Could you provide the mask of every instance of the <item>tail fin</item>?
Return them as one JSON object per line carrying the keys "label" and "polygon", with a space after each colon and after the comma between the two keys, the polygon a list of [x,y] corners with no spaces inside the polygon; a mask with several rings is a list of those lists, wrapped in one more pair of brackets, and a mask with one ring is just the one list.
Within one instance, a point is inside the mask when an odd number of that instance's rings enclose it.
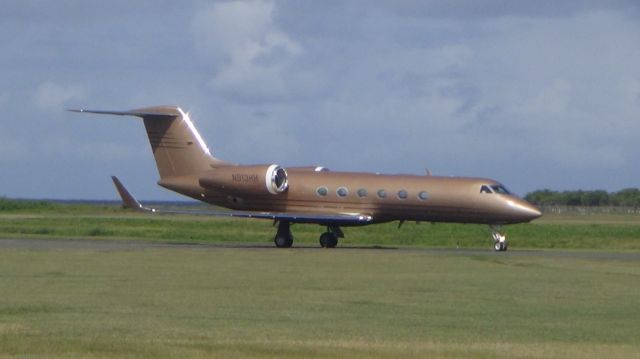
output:
{"label": "tail fin", "polygon": [[74,112],[134,116],[142,117],[161,179],[172,177],[196,174],[225,163],[212,156],[209,149],[191,121],[188,114],[178,107],[170,106],[158,106],[126,111],[69,110]]}

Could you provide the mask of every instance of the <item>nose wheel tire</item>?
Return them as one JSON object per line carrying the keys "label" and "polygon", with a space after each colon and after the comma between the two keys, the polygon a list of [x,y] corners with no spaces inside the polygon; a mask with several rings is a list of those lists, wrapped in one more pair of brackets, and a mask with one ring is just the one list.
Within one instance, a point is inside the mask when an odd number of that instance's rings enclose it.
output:
{"label": "nose wheel tire", "polygon": [[333,233],[329,232],[324,232],[320,237],[319,241],[322,248],[334,248],[336,247],[338,243],[338,239]]}
{"label": "nose wheel tire", "polygon": [[499,242],[495,242],[494,247],[495,251],[500,251],[498,252],[505,251],[506,251],[508,247],[507,242],[505,241],[502,242],[498,241]]}

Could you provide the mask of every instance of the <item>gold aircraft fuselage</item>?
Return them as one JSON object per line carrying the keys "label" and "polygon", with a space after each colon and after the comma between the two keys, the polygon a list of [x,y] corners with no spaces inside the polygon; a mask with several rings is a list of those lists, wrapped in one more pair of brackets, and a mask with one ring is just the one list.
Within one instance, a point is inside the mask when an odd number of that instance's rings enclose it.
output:
{"label": "gold aircraft fuselage", "polygon": [[505,191],[502,185],[491,179],[475,178],[380,174],[349,172],[335,172],[323,170],[288,168],[288,189],[284,193],[275,195],[267,191],[251,190],[264,187],[264,173],[258,172],[256,166],[234,166],[228,175],[228,185],[221,185],[207,181],[207,173],[200,177],[190,176],[160,180],[160,185],[195,199],[230,209],[244,211],[302,213],[315,214],[357,214],[371,216],[371,221],[363,224],[388,222],[397,220],[410,221],[470,223],[498,225],[527,222],[540,216],[540,212],[527,202]]}

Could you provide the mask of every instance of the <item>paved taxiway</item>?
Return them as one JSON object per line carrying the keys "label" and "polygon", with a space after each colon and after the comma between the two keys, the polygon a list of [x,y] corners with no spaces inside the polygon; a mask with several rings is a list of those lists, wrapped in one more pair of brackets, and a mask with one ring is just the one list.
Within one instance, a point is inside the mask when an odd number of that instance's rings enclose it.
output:
{"label": "paved taxiway", "polygon": [[[0,250],[11,250],[57,251],[72,250],[108,251],[129,251],[153,249],[197,249],[202,250],[215,249],[279,250],[283,250],[275,247],[269,243],[261,244],[217,244],[177,243],[142,241],[108,240],[57,239],[0,239]],[[506,252],[495,252],[491,249],[453,249],[402,247],[361,246],[355,247],[346,245],[332,250],[377,250],[407,252],[419,252],[437,255],[459,255],[463,256],[478,255],[489,255],[513,257],[527,257],[572,258],[611,260],[640,261],[640,252],[619,252],[572,250],[527,250],[511,249]],[[288,250],[328,250],[315,246],[295,246]]]}

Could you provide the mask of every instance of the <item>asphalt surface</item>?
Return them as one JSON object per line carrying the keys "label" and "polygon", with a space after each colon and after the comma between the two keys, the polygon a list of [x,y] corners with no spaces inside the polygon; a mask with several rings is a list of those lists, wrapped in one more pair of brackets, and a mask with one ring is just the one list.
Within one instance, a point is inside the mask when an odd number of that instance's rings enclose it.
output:
{"label": "asphalt surface", "polygon": [[[145,241],[105,240],[60,239],[0,239],[0,251],[5,250],[58,251],[72,250],[105,251],[132,251],[153,249],[194,250],[212,250],[235,249],[258,250],[281,250],[270,244],[232,244],[220,243],[210,244],[155,242]],[[293,248],[286,250],[323,250],[346,251],[384,251],[424,253],[434,255],[464,256],[481,255],[490,255],[508,257],[534,257],[567,258],[613,260],[640,261],[640,252],[619,252],[572,250],[520,250],[514,247],[505,252],[495,252],[491,248],[483,249],[454,249],[429,248],[374,246],[344,246],[333,249],[324,249],[317,246],[304,245],[298,246],[294,244]]]}

